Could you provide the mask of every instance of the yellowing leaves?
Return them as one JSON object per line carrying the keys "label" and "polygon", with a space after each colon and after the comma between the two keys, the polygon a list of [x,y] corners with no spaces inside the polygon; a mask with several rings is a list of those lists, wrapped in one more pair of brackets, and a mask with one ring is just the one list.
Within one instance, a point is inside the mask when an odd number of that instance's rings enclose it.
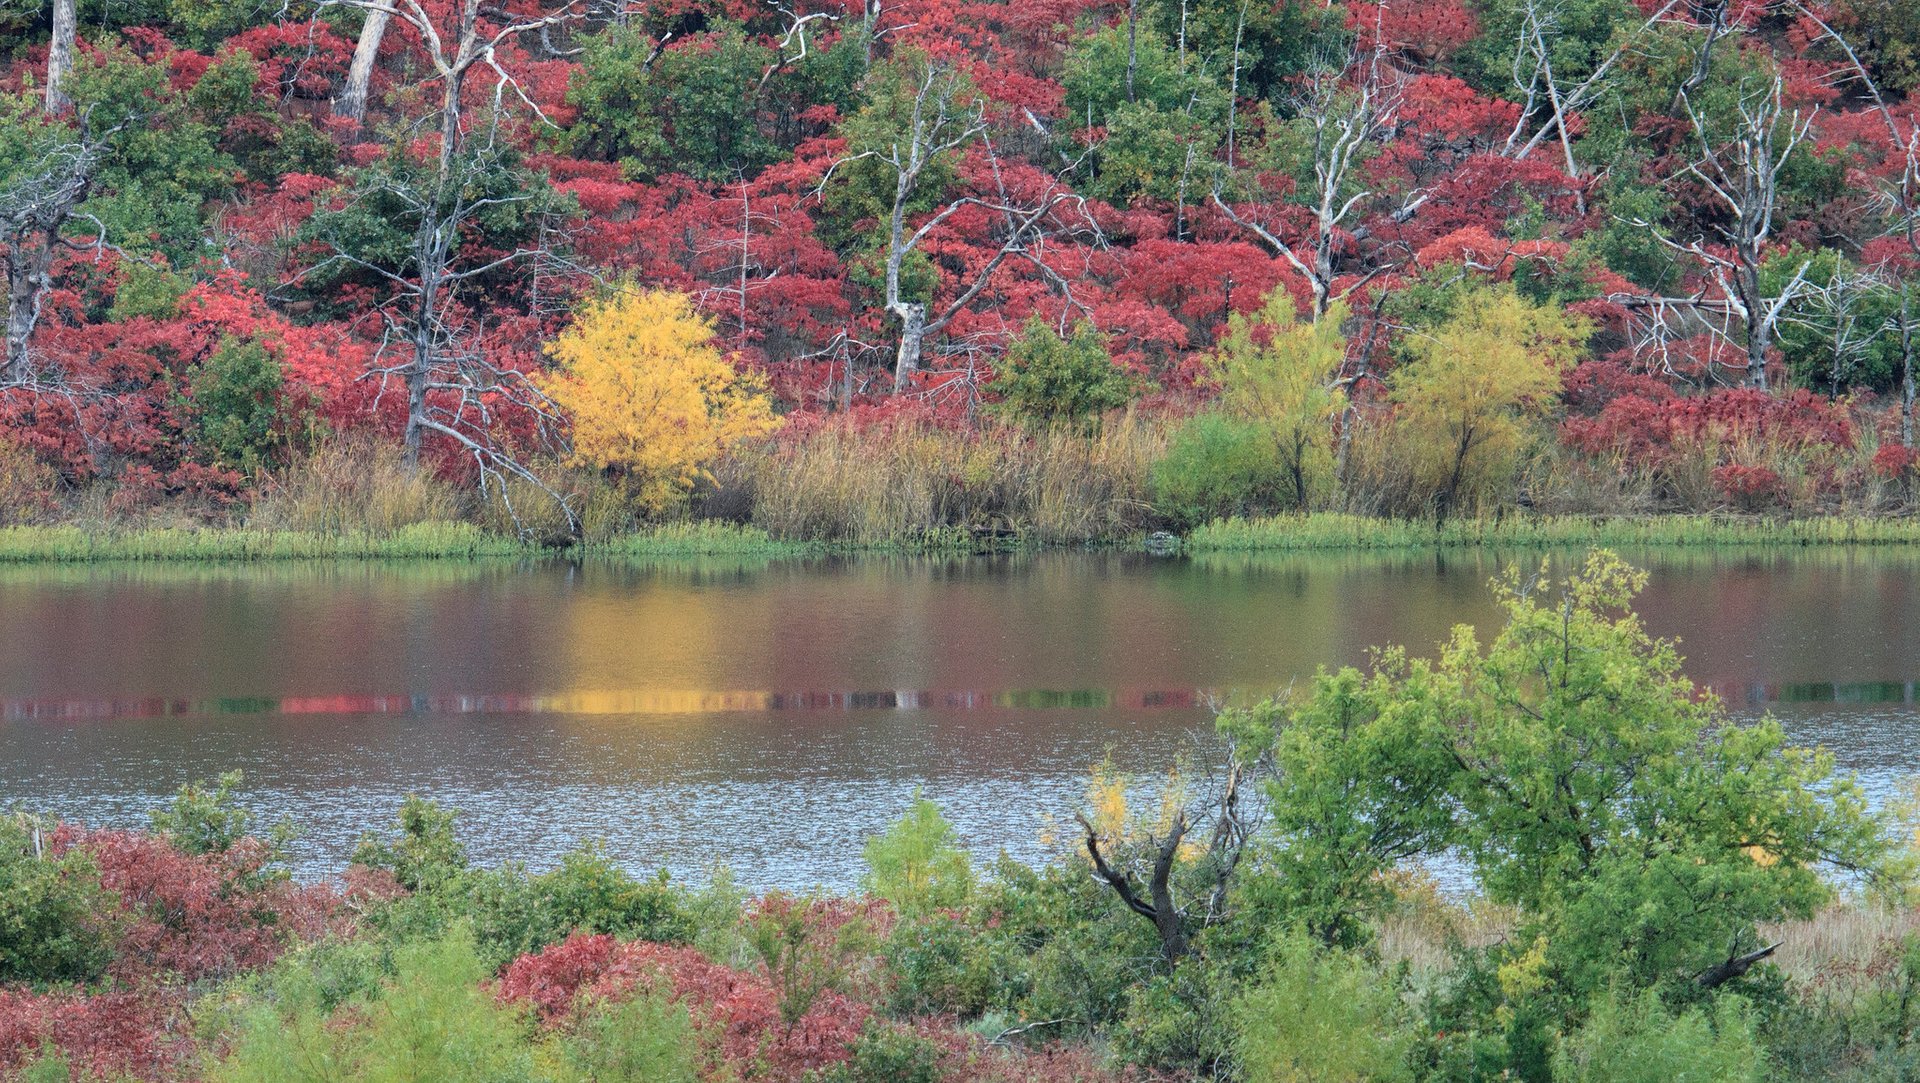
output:
{"label": "yellowing leaves", "polygon": [[557,368],[542,381],[542,389],[571,417],[574,448],[568,464],[615,471],[631,480],[639,502],[656,512],[681,499],[707,472],[707,466],[736,443],[772,433],[778,426],[762,375],[741,372],[712,346],[713,326],[684,295],[669,291],[622,292],[582,305],[572,326],[546,347]]}

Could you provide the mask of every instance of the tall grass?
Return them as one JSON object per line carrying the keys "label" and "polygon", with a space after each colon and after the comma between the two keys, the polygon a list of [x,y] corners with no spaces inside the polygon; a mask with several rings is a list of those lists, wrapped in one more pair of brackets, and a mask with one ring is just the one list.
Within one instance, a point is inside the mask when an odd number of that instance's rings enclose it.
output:
{"label": "tall grass", "polygon": [[516,540],[491,534],[465,522],[429,522],[402,527],[380,536],[356,530],[335,534],[281,530],[160,528],[106,531],[70,526],[0,528],[0,563],[130,561],[241,561],[364,558],[409,559],[435,557],[523,556],[534,551]]}
{"label": "tall grass", "polygon": [[863,432],[845,424],[830,424],[741,460],[737,481],[751,493],[751,520],[777,538],[819,540],[861,546],[890,546],[959,541],[981,533],[1045,545],[1110,540],[1142,529],[1151,517],[1146,495],[1150,466],[1165,448],[1162,428],[1128,414],[1089,434],[1062,428],[1032,434],[1010,426],[963,430],[916,424]]}
{"label": "tall grass", "polygon": [[1315,513],[1251,519],[1232,518],[1200,526],[1186,540],[1186,548],[1197,551],[1352,549],[1365,550],[1465,547],[1469,546],[1562,547],[1597,545],[1628,547],[1831,545],[1903,545],[1920,543],[1920,520],[1859,518],[1749,519],[1695,515],[1625,518],[1566,516],[1518,516],[1481,520],[1450,519],[1441,524],[1420,520],[1390,520],[1343,513]]}
{"label": "tall grass", "polygon": [[325,444],[266,482],[245,523],[253,530],[329,535],[385,536],[426,523],[446,523],[463,518],[464,505],[458,492],[425,470],[406,467],[397,448],[369,437],[339,439]]}

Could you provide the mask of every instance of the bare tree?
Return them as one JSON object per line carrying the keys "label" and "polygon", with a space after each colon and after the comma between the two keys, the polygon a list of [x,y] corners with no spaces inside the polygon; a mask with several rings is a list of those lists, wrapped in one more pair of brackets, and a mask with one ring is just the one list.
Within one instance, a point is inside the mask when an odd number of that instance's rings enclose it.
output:
{"label": "bare tree", "polygon": [[[1192,952],[1192,933],[1224,917],[1229,890],[1254,829],[1242,800],[1244,788],[1264,762],[1247,762],[1229,741],[1224,768],[1195,808],[1177,807],[1162,832],[1130,847],[1106,836],[1083,814],[1076,814],[1095,879],[1107,886],[1128,909],[1152,923],[1160,940],[1163,959],[1171,966]],[[1193,874],[1180,883],[1183,859]],[[1204,847],[1195,846],[1192,841],[1198,833],[1207,837]]]}
{"label": "bare tree", "polygon": [[1359,282],[1335,292],[1337,250],[1355,212],[1373,191],[1356,187],[1359,166],[1366,149],[1390,133],[1400,104],[1399,89],[1388,81],[1377,49],[1360,79],[1348,81],[1343,71],[1331,66],[1318,67],[1308,78],[1306,89],[1293,103],[1295,113],[1308,129],[1312,175],[1303,192],[1311,220],[1304,233],[1291,243],[1281,236],[1282,228],[1261,223],[1250,208],[1238,209],[1222,197],[1222,185],[1216,185],[1211,200],[1233,223],[1255,235],[1288,262],[1307,282],[1313,298],[1313,318],[1317,322],[1334,303],[1358,288]]}
{"label": "bare tree", "polygon": [[71,102],[65,87],[66,78],[72,67],[77,35],[77,0],[52,0],[52,31],[50,39],[46,73],[45,106],[49,114],[61,112],[70,106]]}
{"label": "bare tree", "polygon": [[[461,266],[457,257],[462,238],[488,210],[535,199],[526,189],[499,195],[487,180],[504,167],[505,150],[499,139],[509,91],[537,116],[541,113],[498,59],[497,49],[515,35],[549,28],[574,17],[572,2],[545,16],[510,20],[483,30],[480,0],[460,0],[447,36],[416,0],[330,0],[335,3],[402,19],[418,32],[441,85],[438,156],[432,165],[417,172],[399,169],[370,173],[353,198],[399,208],[415,227],[403,259],[397,266],[382,266],[355,254],[342,242],[313,271],[341,264],[355,266],[385,282],[393,300],[379,310],[385,326],[375,366],[368,374],[384,391],[396,381],[408,399],[404,441],[406,463],[417,467],[424,436],[431,431],[451,441],[473,459],[484,489],[512,475],[531,483],[558,502],[573,523],[572,509],[527,466],[492,437],[496,409],[509,406],[526,412],[542,431],[557,431],[562,422],[555,407],[522,372],[488,357],[479,328],[466,318],[461,292],[509,265],[546,259],[553,230],[541,228],[542,244],[519,248],[476,265]],[[474,131],[462,122],[464,92],[470,74],[483,66],[496,76],[488,115]],[[380,363],[397,352],[398,361]]]}
{"label": "bare tree", "polygon": [[[988,154],[996,177],[999,173],[984,107],[962,75],[952,67],[929,59],[914,84],[907,115],[887,145],[835,162],[818,189],[823,192],[839,168],[856,160],[876,160],[892,175],[894,183],[886,224],[884,307],[901,324],[894,368],[894,392],[905,392],[920,367],[927,340],[939,335],[985,290],[994,273],[1011,257],[1023,258],[1071,298],[1067,282],[1044,263],[1041,252],[1047,240],[1067,229],[1058,219],[1063,207],[1077,211],[1078,228],[1095,230],[1082,200],[1056,175],[1042,192],[1028,199],[1012,199],[1003,186],[996,200],[967,195],[950,201],[911,230],[906,221],[933,167],[977,144]],[[902,289],[902,277],[907,259],[954,215],[971,206],[995,213],[1003,225],[997,249],[991,257],[969,270],[959,294],[935,312],[925,301],[909,300]]]}
{"label": "bare tree", "polygon": [[[1710,129],[1710,122],[1682,92],[1682,99],[1698,143],[1698,157],[1683,171],[1701,182],[1726,220],[1716,228],[1723,243],[1710,246],[1704,236],[1678,241],[1652,223],[1636,221],[1669,248],[1690,257],[1707,275],[1719,293],[1718,303],[1737,320],[1747,385],[1763,390],[1769,386],[1768,357],[1788,307],[1809,288],[1805,277],[1811,263],[1806,260],[1781,288],[1767,291],[1761,279],[1766,246],[1772,237],[1780,177],[1791,158],[1810,136],[1814,115],[1784,109],[1782,80],[1776,75],[1769,84],[1740,96],[1732,137],[1721,141]],[[1731,326],[1716,332],[1732,342]]]}
{"label": "bare tree", "polygon": [[334,104],[334,114],[360,123],[364,121],[371,78],[385,34],[393,13],[391,8],[382,5],[367,7],[343,89]]}
{"label": "bare tree", "polygon": [[[50,120],[28,139],[28,152],[10,173],[0,169],[0,263],[4,264],[8,290],[5,384],[24,387],[36,383],[39,373],[28,348],[52,284],[52,265],[66,228],[88,196],[109,137],[120,128],[97,134],[90,132],[88,118],[82,117],[76,128]],[[93,247],[100,249],[105,236],[97,236]]]}

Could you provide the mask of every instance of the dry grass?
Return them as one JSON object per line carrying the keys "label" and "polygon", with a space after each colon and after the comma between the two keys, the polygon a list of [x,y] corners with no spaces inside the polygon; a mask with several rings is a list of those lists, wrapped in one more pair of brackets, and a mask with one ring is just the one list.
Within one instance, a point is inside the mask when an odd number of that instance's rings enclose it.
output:
{"label": "dry grass", "polygon": [[1904,951],[1905,940],[1920,936],[1920,908],[1886,906],[1845,900],[1827,907],[1810,919],[1766,926],[1760,932],[1768,941],[1782,944],[1772,961],[1801,989],[1818,995],[1845,997],[1885,984]]}
{"label": "dry grass", "polygon": [[1060,430],[1032,434],[1003,426],[964,431],[919,424],[864,431],[834,423],[740,459],[729,480],[751,494],[751,520],[777,537],[866,545],[898,544],[955,532],[989,531],[1047,545],[1099,541],[1140,529],[1149,517],[1145,496],[1150,465],[1164,450],[1165,436],[1159,427],[1129,415],[1115,420],[1093,435]]}
{"label": "dry grass", "polygon": [[403,464],[400,449],[365,437],[331,440],[267,481],[247,520],[249,529],[298,532],[322,535],[363,534],[383,537],[415,524],[461,520],[463,507],[459,493],[424,470],[410,470]]}

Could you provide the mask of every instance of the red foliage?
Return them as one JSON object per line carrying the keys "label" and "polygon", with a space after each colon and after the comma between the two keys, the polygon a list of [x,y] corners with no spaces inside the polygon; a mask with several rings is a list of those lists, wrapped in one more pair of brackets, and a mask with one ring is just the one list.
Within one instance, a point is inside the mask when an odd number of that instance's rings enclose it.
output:
{"label": "red foliage", "polygon": [[781,1020],[776,992],[763,976],[715,964],[693,949],[646,943],[622,943],[607,935],[577,934],[562,943],[515,960],[502,975],[498,992],[503,999],[527,1003],[549,1024],[563,1024],[580,1004],[628,997],[640,991],[658,991],[687,1006],[706,1039],[723,1060],[739,1069],[754,1064],[765,1066],[762,1078],[798,1081],[808,1072],[845,1060],[871,1009],[834,992],[827,992],[789,1029]]}

